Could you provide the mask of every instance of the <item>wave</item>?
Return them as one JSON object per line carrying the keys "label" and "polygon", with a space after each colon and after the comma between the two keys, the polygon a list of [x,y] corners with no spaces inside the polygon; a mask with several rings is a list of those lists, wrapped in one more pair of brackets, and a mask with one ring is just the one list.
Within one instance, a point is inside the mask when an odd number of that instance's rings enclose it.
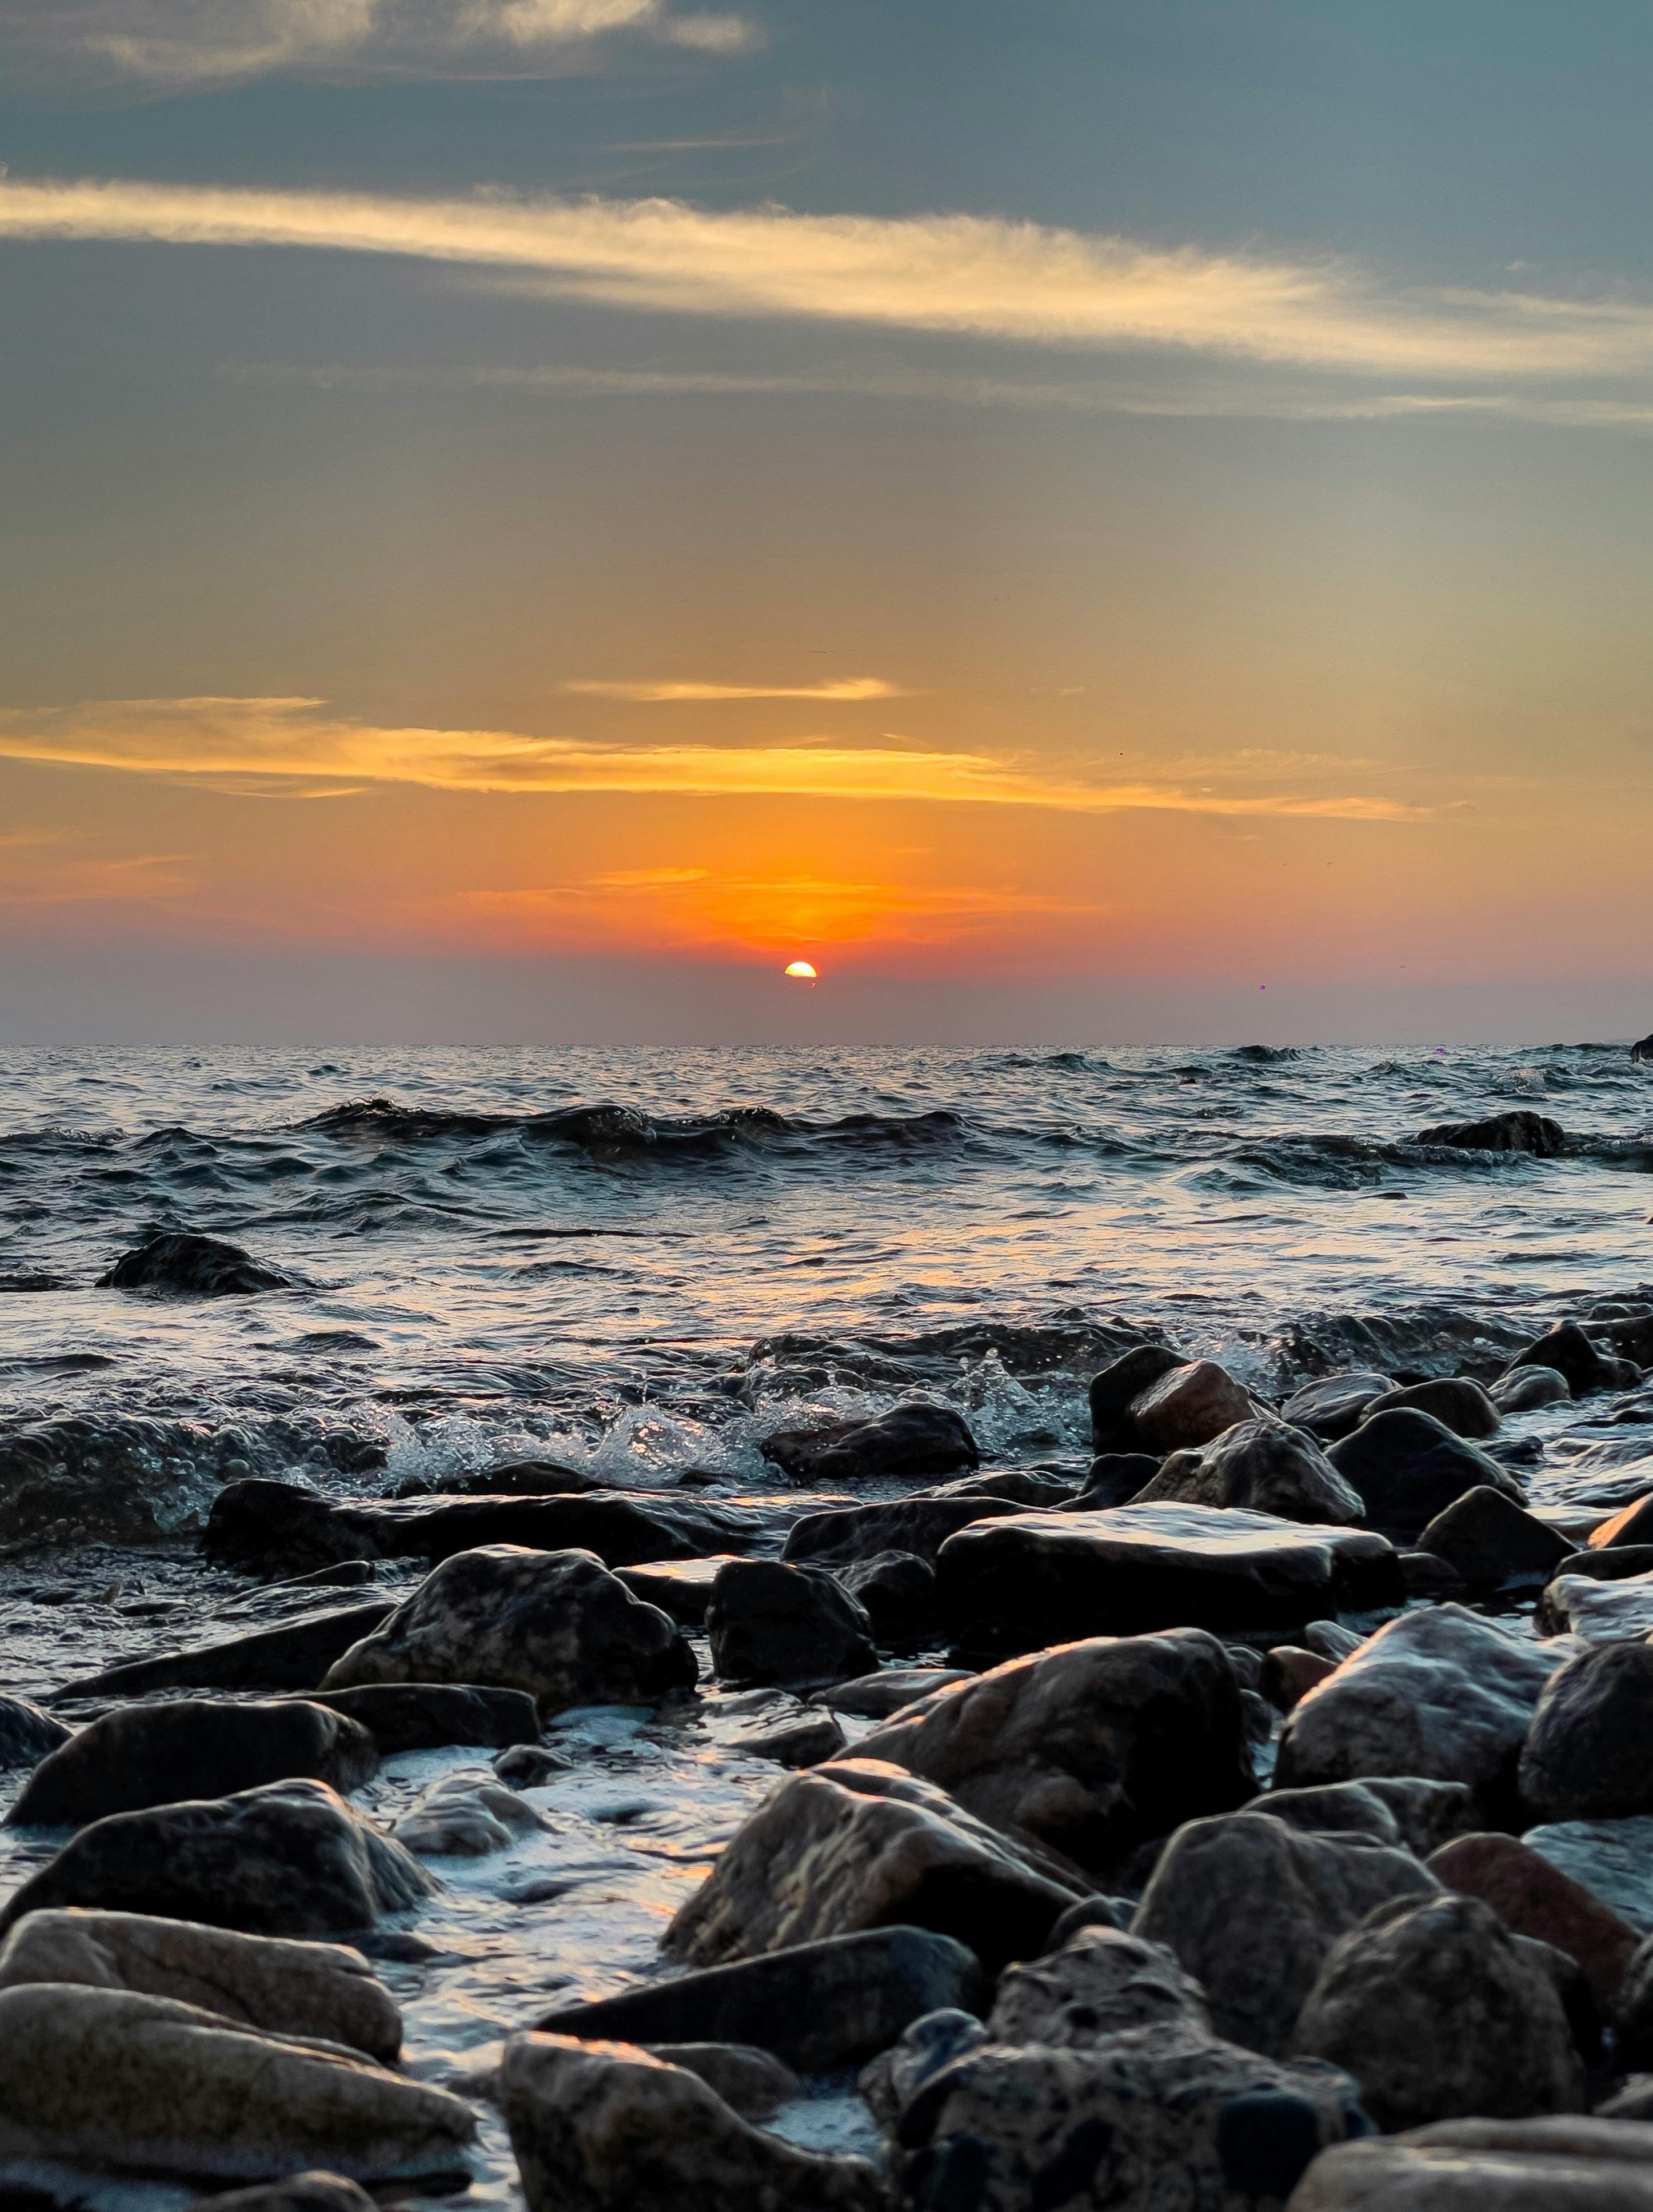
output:
{"label": "wave", "polygon": [[609,1102],[526,1115],[404,1106],[382,1097],[340,1104],[295,1125],[298,1130],[343,1139],[415,1145],[507,1134],[538,1142],[568,1145],[599,1157],[686,1152],[707,1155],[775,1139],[796,1138],[815,1143],[908,1145],[951,1139],[966,1128],[963,1116],[950,1109],[932,1109],[908,1116],[860,1111],[823,1122],[789,1116],[765,1106],[736,1106],[696,1115],[661,1116]]}

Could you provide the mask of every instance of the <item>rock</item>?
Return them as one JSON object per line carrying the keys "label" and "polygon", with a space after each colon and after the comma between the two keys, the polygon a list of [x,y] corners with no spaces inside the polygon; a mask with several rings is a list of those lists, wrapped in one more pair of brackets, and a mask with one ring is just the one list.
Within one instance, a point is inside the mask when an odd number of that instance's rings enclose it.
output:
{"label": "rock", "polygon": [[519,1745],[497,1755],[492,1768],[500,1779],[516,1790],[542,1786],[573,1769],[574,1762],[565,1754],[538,1745]]}
{"label": "rock", "polygon": [[431,1893],[432,1885],[410,1856],[352,1810],[332,1790],[319,1782],[281,1782],[216,1801],[185,1802],[106,1817],[79,1831],[54,1858],[21,1885],[0,1912],[0,1935],[40,1908],[82,1905],[179,1918],[253,1934],[331,1936],[370,1929],[382,1913],[405,1910]]}
{"label": "rock", "polygon": [[1443,1559],[1471,1589],[1491,1589],[1522,1582],[1547,1582],[1571,1549],[1565,1539],[1547,1524],[1523,1510],[1500,1491],[1482,1486],[1467,1492],[1430,1522],[1418,1539],[1418,1549]]}
{"label": "rock", "polygon": [[1369,1522],[1397,1542],[1411,1543],[1437,1515],[1471,1489],[1488,1486],[1519,1505],[1525,1500],[1518,1480],[1488,1455],[1457,1436],[1429,1414],[1411,1407],[1370,1415],[1349,1436],[1331,1447],[1328,1455],[1336,1470],[1361,1495]]}
{"label": "rock", "polygon": [[349,1717],[368,1730],[384,1757],[410,1750],[467,1746],[504,1748],[536,1744],[540,1729],[535,1698],[525,1691],[476,1685],[422,1682],[374,1684],[349,1689],[331,1689],[313,1692],[313,1701]]}
{"label": "rock", "polygon": [[1491,1384],[1488,1395],[1501,1414],[1526,1413],[1571,1400],[1572,1394],[1565,1377],[1553,1368],[1528,1365],[1507,1371]]}
{"label": "rock", "polygon": [[817,1692],[813,1701],[841,1712],[882,1720],[939,1690],[975,1678],[967,1671],[922,1667],[886,1669],[834,1686],[830,1690]]}
{"label": "rock", "polygon": [[1635,1499],[1589,1531],[1588,1547],[1592,1553],[1644,1548],[1653,1544],[1653,1491]]}
{"label": "rock", "polygon": [[1358,1650],[1368,1638],[1334,1619],[1308,1622],[1302,1633],[1302,1647],[1328,1656],[1338,1662]]}
{"label": "rock", "polygon": [[[1622,2070],[1641,2071],[1653,2067],[1653,1940],[1643,1939],[1625,1962],[1621,1979],[1602,2001],[1602,2008],[1615,2023],[1617,2062]],[[1617,1933],[1626,1925],[1598,1905],[1596,1910]],[[1607,1968],[1617,1955],[1617,1948],[1608,1951],[1604,1942],[1602,1964]],[[1626,1930],[1634,1943],[1635,1932]],[[1557,1881],[1565,1878],[1556,1874]]]}
{"label": "rock", "polygon": [[274,2177],[317,2164],[354,2179],[383,2181],[453,2175],[476,2128],[471,2109],[455,2096],[410,2081],[337,2047],[232,2027],[218,2014],[161,1997],[70,1984],[30,1984],[0,1990],[0,2158],[54,2160],[125,2173],[173,2175],[200,2180]]}
{"label": "rock", "polygon": [[1238,1508],[1306,1523],[1350,1524],[1364,1517],[1363,1499],[1337,1473],[1313,1438],[1269,1415],[1240,1421],[1206,1446],[1203,1453],[1173,1453],[1135,1497],[1136,1504],[1170,1502],[1211,1507]]}
{"label": "rock", "polygon": [[1328,1954],[1297,2021],[1296,2049],[1345,2068],[1358,2081],[1363,2106],[1386,2132],[1462,2115],[1516,2118],[1584,2109],[1583,2072],[1560,2000],[1544,1971],[1522,1951],[1492,1908],[1474,1897],[1438,1893],[1414,1901],[1401,1900],[1342,1937]]}
{"label": "rock", "polygon": [[1625,1374],[1625,1363],[1614,1353],[1602,1352],[1575,1320],[1562,1322],[1515,1354],[1504,1373],[1509,1376],[1525,1368],[1547,1369],[1562,1375],[1575,1398],[1637,1379]]}
{"label": "rock", "polygon": [[738,1829],[703,1885],[677,1913],[663,1940],[670,1954],[689,1966],[710,1966],[835,1936],[896,1924],[930,1929],[967,1943],[990,1969],[1041,1949],[1057,1916],[1086,1890],[1083,1877],[1046,1854],[1000,1835],[957,1806],[944,1790],[886,1764],[860,1757],[819,1767],[785,1781]]}
{"label": "rock", "polygon": [[1013,1516],[963,1529],[944,1544],[938,1562],[939,1596],[956,1652],[961,1658],[992,1659],[1103,1633],[1124,1636],[1194,1624],[1221,1632],[1295,1628],[1306,1619],[1334,1611],[1365,1611],[1399,1602],[1401,1592],[1394,1550],[1383,1537],[1367,1532],[1306,1525],[1231,1509],[1153,1504],[1091,1513]]}
{"label": "rock", "polygon": [[1646,2124],[1653,2116],[1653,2073],[1636,2072],[1625,2078],[1620,2088],[1605,2100],[1595,2106],[1594,2112],[1597,2119],[1620,2119]]}
{"label": "rock", "polygon": [[816,1429],[775,1431],[760,1443],[761,1455],[794,1480],[823,1484],[872,1478],[924,1478],[979,1466],[980,1454],[975,1439],[962,1417],[950,1408],[922,1401],[897,1406],[875,1419],[840,1421]]}
{"label": "rock", "polygon": [[[1599,1644],[1640,1639],[1653,1632],[1653,1571],[1621,1579],[1573,1571],[1571,1559],[1568,1571],[1554,1577],[1541,1592],[1536,1614],[1537,1624],[1551,1633],[1570,1633],[1588,1644]],[[1634,1547],[1638,1553],[1646,1547]]]}
{"label": "rock", "polygon": [[1431,1415],[1456,1436],[1474,1440],[1492,1437],[1501,1429],[1499,1408],[1481,1385],[1467,1377],[1437,1377],[1411,1385],[1394,1388],[1368,1403],[1362,1419],[1371,1418],[1385,1412],[1410,1408]]}
{"label": "rock", "polygon": [[1407,1603],[1422,1601],[1432,1603],[1449,1601],[1470,1595],[1470,1588],[1458,1571],[1440,1557],[1427,1552],[1401,1550],[1396,1558]]}
{"label": "rock", "polygon": [[1031,1836],[1092,1871],[1112,1869],[1142,1842],[1200,1814],[1229,1809],[1254,1794],[1255,1787],[1233,1666],[1217,1639],[1195,1628],[1139,1638],[1095,1638],[1018,1659],[912,1705],[861,1741],[859,1755],[894,1765],[939,1786],[968,1811],[1008,1836]]}
{"label": "rock", "polygon": [[1102,1453],[1091,1460],[1083,1490],[1058,1509],[1066,1511],[1085,1511],[1131,1503],[1158,1473],[1163,1461],[1157,1455],[1135,1452]]}
{"label": "rock", "polygon": [[387,1682],[435,1681],[487,1684],[522,1690],[537,1698],[546,1714],[583,1704],[641,1705],[693,1687],[697,1668],[689,1644],[669,1616],[640,1601],[589,1552],[544,1553],[500,1544],[447,1559],[379,1627],[335,1662],[323,1681],[326,1690]]}
{"label": "rock", "polygon": [[1325,1376],[1301,1387],[1282,1407],[1282,1419],[1326,1443],[1335,1442],[1356,1427],[1372,1402],[1388,1394],[1393,1387],[1389,1377],[1377,1372],[1356,1372]]}
{"label": "rock", "polygon": [[1043,1956],[1060,1951],[1079,1933],[1089,1928],[1106,1928],[1126,1933],[1134,1910],[1134,1899],[1121,1897],[1109,1897],[1098,1893],[1078,1901],[1057,1918],[1051,1929]]}
{"label": "rock", "polygon": [[933,1499],[964,1498],[1016,1504],[1026,1508],[1054,1507],[1067,1504],[1077,1494],[1078,1486],[1071,1480],[1048,1470],[1013,1468],[985,1469],[912,1493],[916,1498]]}
{"label": "rock", "polygon": [[1162,1346],[1144,1344],[1133,1348],[1093,1377],[1088,1389],[1094,1452],[1100,1455],[1136,1452],[1141,1449],[1127,1413],[1133,1401],[1164,1376],[1189,1364],[1181,1354]]}
{"label": "rock", "polygon": [[795,2212],[881,2212],[882,2190],[878,2172],[867,2160],[809,2153],[747,2124],[694,2072],[660,2062],[634,2045],[582,2043],[537,2033],[510,2039],[501,2073],[501,2100],[530,2212],[730,2212],[730,2207],[795,2208]]}
{"label": "rock", "polygon": [[866,1671],[878,1662],[869,1619],[865,1610],[826,1571],[772,1560],[731,1560],[717,1575],[707,1614],[707,1626],[714,1669],[720,1680],[745,1684],[823,1683]]}
{"label": "rock", "polygon": [[0,1771],[33,1765],[70,1738],[72,1730],[33,1704],[16,1697],[0,1695]]}
{"label": "rock", "polygon": [[1091,1926],[1074,1935],[1060,1949],[1011,1968],[1000,1978],[987,2029],[993,2043],[1085,2050],[1115,2034],[1140,2028],[1189,2029],[1204,2035],[1212,2033],[1209,2009],[1201,1986],[1181,1967],[1170,1949],[1110,1928]]}
{"label": "rock", "polygon": [[716,1573],[734,1554],[726,1553],[699,1559],[655,1561],[614,1570],[617,1578],[641,1601],[657,1607],[684,1627],[702,1627]]}
{"label": "rock", "polygon": [[292,1699],[237,1705],[189,1700],[120,1708],[95,1721],[47,1757],[32,1773],[8,1819],[17,1825],[80,1826],[104,1816],[192,1798],[221,1798],[270,1783],[303,1776],[348,1792],[371,1779],[380,1765],[376,1741],[359,1723],[318,1705]]}
{"label": "rock", "polygon": [[1478,1832],[1456,1838],[1430,1856],[1428,1868],[1447,1890],[1479,1899],[1492,1909],[1510,1931],[1547,1943],[1577,1962],[1603,2014],[1611,2011],[1638,1942],[1638,1932],[1587,1890],[1527,1845],[1507,1835]]}
{"label": "rock", "polygon": [[893,1550],[933,1563],[947,1538],[979,1521],[1016,1514],[1014,1502],[970,1498],[911,1498],[804,1515],[794,1524],[783,1543],[781,1556],[786,1561],[842,1567],[858,1561],[870,1561]]}
{"label": "rock", "polygon": [[180,1505],[180,1470],[207,1480],[245,1439],[234,1427],[214,1431],[199,1423],[102,1413],[34,1422],[0,1421],[0,1517],[8,1553],[37,1546],[151,1543],[176,1533]]}
{"label": "rock", "polygon": [[1528,1829],[1520,1839],[1644,1935],[1653,1932],[1653,1815],[1615,1820],[1546,1824]]}
{"label": "rock", "polygon": [[1500,2122],[1480,2119],[1443,2123],[1392,2139],[1354,2142],[1326,2151],[1315,2161],[1291,2199],[1288,2212],[1653,2212],[1653,2130],[1622,2121],[1544,2118]]}
{"label": "rock", "polygon": [[1411,1848],[1393,1811],[1372,1789],[1361,1783],[1343,1783],[1307,1788],[1274,1790],[1255,1796],[1240,1809],[1265,1814],[1299,1831],[1317,1834],[1344,1834],[1362,1837],[1386,1845]]}
{"label": "rock", "polygon": [[542,1460],[528,1460],[503,1463],[446,1486],[464,1493],[493,1497],[513,1496],[587,1495],[606,1488],[601,1479],[562,1462]]}
{"label": "rock", "polygon": [[1127,1415],[1139,1448],[1165,1453],[1206,1445],[1237,1424],[1245,1423],[1255,1411],[1248,1394],[1220,1367],[1208,1361],[1196,1361],[1167,1372],[1132,1401]]}
{"label": "rock", "polygon": [[1416,1143],[1461,1149],[1526,1152],[1540,1158],[1552,1158],[1562,1152],[1566,1144],[1565,1133],[1555,1121],[1529,1109],[1508,1109],[1481,1120],[1438,1125],[1419,1131]]}
{"label": "rock", "polygon": [[96,1282],[96,1287],[153,1290],[179,1297],[211,1297],[253,1294],[295,1287],[295,1279],[255,1260],[240,1247],[204,1236],[175,1232],[156,1236],[141,1246],[122,1255]]}
{"label": "rock", "polygon": [[1304,1832],[1265,1814],[1243,1812],[1189,1823],[1174,1833],[1156,1866],[1132,1922],[1132,1935],[1167,1947],[1205,1990],[1218,2035],[1275,2057],[1288,2051],[1297,2015],[1334,1943],[1382,1902],[1437,1893],[1437,1882],[1409,1852],[1350,1837]]}
{"label": "rock", "polygon": [[286,2177],[280,2180],[213,2196],[213,2212],[375,2212],[376,2200],[358,2185],[338,2175],[313,2171]]}
{"label": "rock", "polygon": [[167,1689],[195,1688],[312,1690],[338,1656],[386,1620],[396,1604],[387,1596],[301,1617],[282,1625],[184,1651],[169,1651],[125,1662],[68,1684],[56,1694],[59,1698],[135,1697]]}
{"label": "rock", "polygon": [[1649,1732],[1653,1724],[1653,1648],[1644,1643],[1616,1642],[1595,1646],[1571,1659],[1552,1676],[1537,1703],[1520,1759],[1519,1784],[1523,1801],[1537,1821],[1612,1820],[1653,1813],[1653,1756],[1650,1756]]}
{"label": "rock", "polygon": [[876,1641],[885,1649],[914,1644],[933,1630],[937,1613],[935,1571],[932,1562],[912,1553],[890,1549],[852,1563],[836,1571],[843,1588],[866,1613]]}
{"label": "rock", "polygon": [[179,1920],[115,1911],[46,1910],[29,1912],[15,1924],[0,1949],[0,1990],[30,1983],[70,1983],[167,1998],[262,2032],[344,2045],[386,2064],[394,2063],[401,2047],[402,2021],[396,2004],[358,1951],[341,1946],[252,1936]]}
{"label": "rock", "polygon": [[1261,1692],[1276,1711],[1287,1713],[1313,1688],[1335,1671],[1335,1662],[1302,1648],[1282,1644],[1273,1647],[1264,1658]]}
{"label": "rock", "polygon": [[769,2118],[782,2106],[805,2094],[796,2075],[768,2052],[757,2047],[716,2042],[679,2042],[643,2046],[651,2057],[692,2072],[744,2119],[758,2121]]}
{"label": "rock", "polygon": [[803,1770],[836,1758],[848,1748],[845,1731],[830,1712],[799,1712],[736,1739],[732,1747],[744,1755],[773,1761],[791,1770]]}
{"label": "rock", "polygon": [[1491,1811],[1513,1812],[1516,1766],[1532,1714],[1546,1682],[1571,1653],[1533,1645],[1455,1604],[1411,1612],[1386,1625],[1292,1711],[1281,1737],[1274,1776],[1280,1788],[1392,1775],[1468,1783]]}
{"label": "rock", "polygon": [[1370,1776],[1357,1785],[1379,1798],[1396,1820],[1404,1845],[1425,1861],[1446,1840],[1474,1829],[1474,1793],[1465,1783],[1419,1778]]}
{"label": "rock", "polygon": [[990,2039],[981,2020],[955,2008],[932,2012],[914,2021],[893,2046],[872,2060],[859,2075],[856,2087],[885,2137],[896,2138],[902,2112],[925,2082],[957,2058],[987,2044]]}
{"label": "rock", "polygon": [[390,1833],[405,1850],[423,1856],[482,1856],[514,1844],[519,1830],[543,1830],[547,1824],[530,1803],[501,1782],[490,1767],[455,1768],[440,1778],[393,1824]]}
{"label": "rock", "polygon": [[975,2009],[986,2001],[989,1988],[975,1954],[958,1941],[921,1928],[897,1925],[805,1943],[629,1990],[612,1999],[557,2008],[536,2024],[547,2033],[592,2040],[608,2039],[650,2044],[703,2039],[756,2045],[803,2073],[827,2073],[856,2063],[887,2048],[913,2021],[944,2008]]}

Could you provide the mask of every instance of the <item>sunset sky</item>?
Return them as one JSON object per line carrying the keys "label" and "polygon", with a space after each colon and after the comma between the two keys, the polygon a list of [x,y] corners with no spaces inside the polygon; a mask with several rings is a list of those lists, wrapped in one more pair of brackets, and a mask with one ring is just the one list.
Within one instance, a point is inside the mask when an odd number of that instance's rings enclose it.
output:
{"label": "sunset sky", "polygon": [[0,1042],[1167,1041],[1621,1037],[1653,1028],[1646,883],[1653,813],[1653,15],[1641,0],[0,0]]}

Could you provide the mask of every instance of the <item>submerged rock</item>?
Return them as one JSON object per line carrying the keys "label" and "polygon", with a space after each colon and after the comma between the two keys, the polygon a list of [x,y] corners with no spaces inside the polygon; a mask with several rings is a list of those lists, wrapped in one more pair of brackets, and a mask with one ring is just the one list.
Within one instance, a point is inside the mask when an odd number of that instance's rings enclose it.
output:
{"label": "submerged rock", "polygon": [[1170,1502],[1217,1508],[1237,1508],[1305,1523],[1351,1524],[1364,1517],[1362,1498],[1339,1474],[1312,1437],[1268,1415],[1243,1420],[1224,1431],[1200,1452],[1174,1452],[1132,1499],[1136,1505]]}
{"label": "submerged rock", "polygon": [[1526,1152],[1543,1158],[1557,1156],[1565,1149],[1566,1135],[1558,1122],[1531,1109],[1509,1109],[1483,1119],[1437,1125],[1419,1132],[1416,1143],[1462,1149]]}
{"label": "submerged rock", "polygon": [[295,1279],[255,1260],[243,1248],[196,1233],[161,1234],[122,1255],[97,1281],[97,1287],[155,1290],[177,1297],[212,1297],[246,1295],[297,1287]]}
{"label": "submerged rock", "polygon": [[706,1624],[715,1671],[721,1680],[750,1684],[822,1683],[867,1671],[877,1663],[877,1651],[867,1613],[826,1571],[772,1560],[732,1560],[720,1569],[714,1585]]}
{"label": "submerged rock", "polygon": [[873,1419],[847,1420],[813,1429],[775,1431],[760,1443],[762,1456],[794,1480],[822,1483],[885,1477],[923,1478],[978,1467],[981,1454],[963,1418],[950,1408],[925,1401],[899,1405]]}
{"label": "submerged rock", "polygon": [[1525,1498],[1518,1480],[1486,1453],[1457,1436],[1430,1413],[1408,1407],[1371,1415],[1344,1439],[1330,1448],[1328,1456],[1340,1475],[1351,1483],[1364,1501],[1365,1519],[1395,1541],[1408,1543],[1457,1498],[1476,1487],[1489,1487],[1521,1506]]}
{"label": "submerged rock", "polygon": [[157,1691],[180,1688],[310,1690],[317,1686],[331,1664],[384,1620],[395,1607],[394,1599],[384,1597],[300,1617],[280,1625],[184,1650],[167,1650],[122,1663],[66,1684],[58,1697],[140,1696]]}

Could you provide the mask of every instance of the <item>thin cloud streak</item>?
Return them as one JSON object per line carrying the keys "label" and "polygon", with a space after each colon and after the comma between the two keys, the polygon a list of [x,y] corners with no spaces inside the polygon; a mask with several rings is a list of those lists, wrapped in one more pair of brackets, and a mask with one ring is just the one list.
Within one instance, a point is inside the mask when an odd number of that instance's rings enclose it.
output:
{"label": "thin cloud streak", "polygon": [[574,680],[560,686],[565,692],[594,696],[635,703],[668,703],[776,700],[794,700],[820,702],[862,702],[911,696],[882,679],[867,678],[793,687],[720,684],[690,681],[647,682],[644,681]]}
{"label": "thin cloud streak", "polygon": [[1172,349],[1302,367],[1443,378],[1641,375],[1653,366],[1653,301],[1628,295],[1570,301],[1519,292],[1387,289],[1352,264],[1146,247],[1126,239],[960,216],[884,218],[802,216],[779,207],[719,213],[671,201],[526,200],[498,194],[443,201],[84,180],[0,185],[0,237],[294,247],[407,256],[456,265],[537,275],[548,293],[622,308],[718,317],[825,320],[1090,349]]}

